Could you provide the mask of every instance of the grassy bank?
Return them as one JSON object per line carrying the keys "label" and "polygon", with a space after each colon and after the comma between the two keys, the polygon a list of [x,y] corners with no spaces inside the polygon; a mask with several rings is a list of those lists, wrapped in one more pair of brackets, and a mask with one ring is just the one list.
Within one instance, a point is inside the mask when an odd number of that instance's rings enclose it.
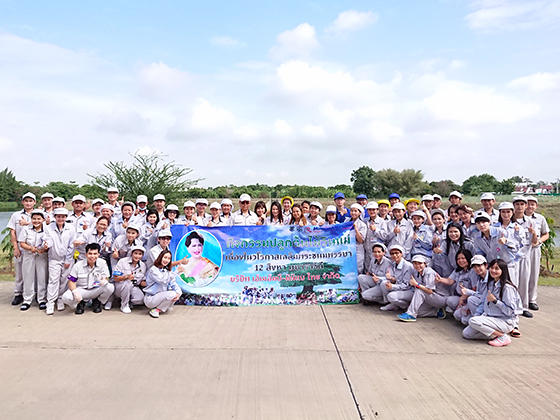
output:
{"label": "grassy bank", "polygon": [[22,207],[21,206],[19,203],[13,202],[0,202],[0,212],[6,212],[15,211]]}

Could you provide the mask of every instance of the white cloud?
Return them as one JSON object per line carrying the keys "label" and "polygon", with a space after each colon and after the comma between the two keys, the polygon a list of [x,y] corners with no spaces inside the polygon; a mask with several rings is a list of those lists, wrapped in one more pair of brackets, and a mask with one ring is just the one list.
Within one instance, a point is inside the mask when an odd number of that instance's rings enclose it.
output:
{"label": "white cloud", "polygon": [[100,131],[112,131],[121,135],[132,134],[130,133],[140,134],[144,133],[150,121],[148,118],[144,118],[134,110],[124,107],[116,107],[110,112],[104,113],[100,122],[96,128]]}
{"label": "white cloud", "polygon": [[524,88],[531,92],[535,92],[536,93],[560,88],[560,72],[553,73],[545,72],[541,72],[532,75],[519,78],[514,80],[508,84],[509,87],[516,88]]}
{"label": "white cloud", "polygon": [[340,34],[363,29],[374,23],[378,20],[378,15],[370,11],[366,12],[361,12],[352,10],[341,12],[338,17],[330,26],[325,29],[325,32]]}
{"label": "white cloud", "polygon": [[232,113],[222,108],[212,106],[205,98],[198,98],[193,106],[191,107],[191,111],[178,118],[175,123],[168,131],[168,138],[175,140],[194,140],[203,137],[222,134],[234,130],[234,126],[235,118]]}
{"label": "white cloud", "polygon": [[424,104],[436,119],[460,122],[471,124],[498,123],[508,124],[533,115],[540,111],[540,107],[533,103],[522,102],[514,98],[497,93],[492,88],[473,86],[461,82],[449,81],[440,86],[434,94],[424,100]]}
{"label": "white cloud", "polygon": [[11,148],[12,148],[13,144],[12,142],[4,138],[0,138],[0,151],[5,151]]}
{"label": "white cloud", "polygon": [[148,65],[144,65],[140,70],[137,77],[141,92],[150,99],[165,99],[171,96],[176,96],[180,95],[191,86],[192,78],[189,73],[170,67],[162,62],[157,63],[152,63]]}
{"label": "white cloud", "polygon": [[212,45],[226,47],[239,47],[245,45],[244,43],[240,41],[227,36],[216,36],[211,38],[210,42]]}
{"label": "white cloud", "polygon": [[277,133],[281,135],[288,135],[292,134],[293,130],[291,126],[284,120],[280,119],[276,120],[274,124],[274,128],[276,132]]}
{"label": "white cloud", "polygon": [[310,56],[320,45],[316,37],[316,32],[314,27],[307,23],[303,23],[291,30],[288,30],[282,33],[277,36],[277,44],[270,49],[269,56],[274,59],[280,61],[296,58],[302,58]]}
{"label": "white cloud", "polygon": [[158,148],[154,148],[150,146],[143,146],[139,148],[138,148],[135,153],[139,155],[148,156],[154,153],[161,153],[161,152]]}
{"label": "white cloud", "polygon": [[320,111],[327,117],[338,130],[344,130],[347,128],[349,120],[354,116],[354,112],[348,109],[340,111],[336,109],[332,103],[329,102],[320,107]]}
{"label": "white cloud", "polygon": [[449,69],[454,70],[456,70],[462,68],[467,64],[466,62],[461,60],[455,59],[449,65]]}
{"label": "white cloud", "polygon": [[560,2],[557,0],[538,0],[534,1],[520,0],[477,0],[471,2],[471,7],[476,10],[465,17],[470,28],[477,30],[507,30],[526,29],[541,25],[555,24],[560,21]]}
{"label": "white cloud", "polygon": [[325,137],[325,132],[323,128],[323,127],[317,125],[311,124],[304,126],[301,131],[307,136],[310,137],[322,138]]}

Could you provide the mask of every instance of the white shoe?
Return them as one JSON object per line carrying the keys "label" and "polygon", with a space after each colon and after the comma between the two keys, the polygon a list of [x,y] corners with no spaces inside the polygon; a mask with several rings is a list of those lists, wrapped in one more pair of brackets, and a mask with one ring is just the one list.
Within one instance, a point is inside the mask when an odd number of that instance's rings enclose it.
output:
{"label": "white shoe", "polygon": [[46,310],[46,315],[53,315],[54,313],[54,304],[48,304]]}
{"label": "white shoe", "polygon": [[390,303],[380,308],[380,310],[385,311],[392,311],[396,309],[396,307],[392,304]]}
{"label": "white shoe", "polygon": [[159,318],[160,314],[160,310],[156,308],[150,310],[149,315],[155,318]]}
{"label": "white shoe", "polygon": [[61,301],[63,300],[58,300],[57,303],[57,311],[64,311],[65,307],[65,304]]}
{"label": "white shoe", "polygon": [[111,310],[112,306],[112,301],[108,301],[104,306],[104,310]]}
{"label": "white shoe", "polygon": [[121,312],[125,313],[126,314],[130,314],[132,312],[130,308],[131,307],[125,306],[127,307],[121,308]]}

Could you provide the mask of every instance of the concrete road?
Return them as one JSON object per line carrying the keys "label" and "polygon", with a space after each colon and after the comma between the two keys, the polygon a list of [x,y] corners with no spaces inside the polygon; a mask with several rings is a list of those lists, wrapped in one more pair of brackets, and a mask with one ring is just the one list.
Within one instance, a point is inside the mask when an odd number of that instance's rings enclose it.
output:
{"label": "concrete road", "polygon": [[88,311],[79,317],[68,310],[48,317],[35,306],[25,313],[10,305],[13,283],[3,281],[0,285],[0,419],[156,419],[535,419],[560,419],[560,339],[556,330],[560,296],[560,288],[540,287],[540,309],[532,320],[522,319],[520,328],[524,336],[505,348],[494,348],[483,342],[470,342],[461,338],[461,326],[452,320],[422,319],[415,323],[397,322],[395,313],[383,313],[375,306],[348,305],[339,306],[211,308],[176,306],[172,313],[153,319],[141,308],[126,316],[116,309],[98,314]]}

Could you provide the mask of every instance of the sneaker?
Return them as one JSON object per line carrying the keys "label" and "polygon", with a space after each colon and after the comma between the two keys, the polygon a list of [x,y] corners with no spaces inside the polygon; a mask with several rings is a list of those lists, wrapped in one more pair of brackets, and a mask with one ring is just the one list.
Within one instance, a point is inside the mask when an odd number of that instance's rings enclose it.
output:
{"label": "sneaker", "polygon": [[437,314],[437,318],[440,319],[445,319],[446,317],[446,312],[443,308],[439,308]]}
{"label": "sneaker", "polygon": [[402,314],[397,316],[398,319],[405,322],[415,322],[417,319],[406,312]]}
{"label": "sneaker", "polygon": [[101,302],[96,298],[92,300],[92,304],[93,312],[95,313],[99,313],[102,311],[101,306]]}
{"label": "sneaker", "polygon": [[130,314],[132,312],[129,306],[124,306],[126,307],[121,308],[121,312],[126,314]]}
{"label": "sneaker", "polygon": [[15,295],[11,303],[11,305],[15,306],[20,305],[23,303],[23,296],[21,295]]}
{"label": "sneaker", "polygon": [[527,318],[533,318],[533,314],[529,311],[528,310],[524,310],[522,314],[522,316],[523,316]]}
{"label": "sneaker", "polygon": [[40,302],[39,305],[39,309],[42,310],[46,310],[47,308],[47,303],[45,302]]}
{"label": "sneaker", "polygon": [[380,310],[385,311],[392,311],[396,309],[396,307],[392,304],[390,303],[386,305],[381,307]]}
{"label": "sneaker", "polygon": [[23,311],[25,311],[29,309],[30,308],[30,304],[24,303],[20,306],[20,310]]}
{"label": "sneaker", "polygon": [[108,311],[112,309],[112,301],[108,301],[104,306],[104,310],[107,310]]}
{"label": "sneaker", "polygon": [[54,313],[54,304],[49,304],[48,306],[47,304],[46,311],[46,315],[53,315]]}
{"label": "sneaker", "polygon": [[64,311],[65,308],[65,304],[61,301],[63,300],[59,300],[58,302],[57,300],[57,311]]}
{"label": "sneaker", "polygon": [[155,309],[150,310],[149,315],[153,317],[154,318],[159,318],[160,310],[157,308],[153,308]]}
{"label": "sneaker", "polygon": [[538,311],[539,309],[539,305],[538,307],[537,303],[529,303],[528,308],[533,311]]}
{"label": "sneaker", "polygon": [[511,343],[511,339],[508,334],[504,334],[501,336],[497,337],[494,339],[488,342],[489,345],[496,347],[500,347],[509,345]]}

